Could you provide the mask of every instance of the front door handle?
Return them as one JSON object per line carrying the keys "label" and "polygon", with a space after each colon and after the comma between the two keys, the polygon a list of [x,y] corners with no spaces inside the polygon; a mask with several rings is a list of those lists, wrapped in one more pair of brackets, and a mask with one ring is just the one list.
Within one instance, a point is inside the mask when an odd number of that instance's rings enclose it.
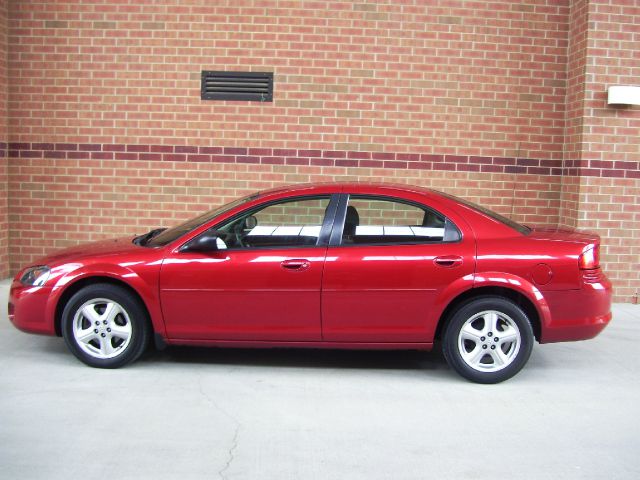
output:
{"label": "front door handle", "polygon": [[463,262],[463,258],[459,256],[453,255],[446,256],[439,256],[434,259],[434,263],[438,266],[446,268],[452,268],[460,266]]}
{"label": "front door handle", "polygon": [[308,268],[311,264],[309,260],[305,259],[289,259],[281,262],[281,267],[287,270],[298,271],[304,270]]}

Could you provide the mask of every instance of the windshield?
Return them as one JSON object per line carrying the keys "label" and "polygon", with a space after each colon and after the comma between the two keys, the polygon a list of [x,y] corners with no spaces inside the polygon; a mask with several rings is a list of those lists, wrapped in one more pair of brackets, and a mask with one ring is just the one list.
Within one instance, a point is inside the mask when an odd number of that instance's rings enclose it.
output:
{"label": "windshield", "polygon": [[459,197],[441,192],[437,192],[444,196],[452,199],[484,214],[495,220],[500,222],[524,235],[528,235],[532,230],[528,227],[518,223],[485,207],[479,205]]}
{"label": "windshield", "polygon": [[241,198],[212,210],[172,228],[166,230],[149,240],[145,245],[148,247],[159,247],[164,246],[210,221],[211,219],[240,205],[248,202],[258,197],[258,194],[251,194],[251,195]]}

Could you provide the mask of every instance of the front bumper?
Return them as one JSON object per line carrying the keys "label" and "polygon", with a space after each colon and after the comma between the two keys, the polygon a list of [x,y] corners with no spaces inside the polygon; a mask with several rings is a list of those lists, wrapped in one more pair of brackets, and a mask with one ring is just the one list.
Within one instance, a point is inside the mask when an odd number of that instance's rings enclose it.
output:
{"label": "front bumper", "polygon": [[25,332],[49,335],[56,335],[55,328],[52,321],[48,321],[46,313],[47,309],[47,305],[53,288],[45,286],[41,287],[25,286],[17,280],[13,280],[10,290],[8,306],[8,313],[9,319],[16,328]]}

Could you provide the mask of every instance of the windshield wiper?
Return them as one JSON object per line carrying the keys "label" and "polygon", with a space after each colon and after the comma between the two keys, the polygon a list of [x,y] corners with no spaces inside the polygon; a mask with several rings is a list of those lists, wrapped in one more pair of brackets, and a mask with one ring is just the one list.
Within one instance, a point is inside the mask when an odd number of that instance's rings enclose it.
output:
{"label": "windshield wiper", "polygon": [[133,243],[139,246],[143,246],[147,244],[150,240],[162,232],[166,230],[166,228],[158,228],[152,230],[147,233],[134,238]]}

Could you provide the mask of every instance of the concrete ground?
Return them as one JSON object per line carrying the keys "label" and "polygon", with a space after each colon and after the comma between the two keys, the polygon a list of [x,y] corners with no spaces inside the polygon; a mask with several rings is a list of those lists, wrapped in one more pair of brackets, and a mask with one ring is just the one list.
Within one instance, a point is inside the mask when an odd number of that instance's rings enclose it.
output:
{"label": "concrete ground", "polygon": [[[500,479],[640,479],[640,357],[635,349],[640,343],[640,305],[615,305],[613,323],[596,339],[585,342],[536,346],[528,365],[518,376],[500,385],[485,386],[468,383],[448,368],[440,353],[230,350],[174,348],[151,354],[127,368],[113,371],[87,368],[67,352],[62,339],[19,333],[7,320],[5,307],[0,317],[0,479],[201,479]],[[0,303],[5,306],[9,282],[0,282]]]}

